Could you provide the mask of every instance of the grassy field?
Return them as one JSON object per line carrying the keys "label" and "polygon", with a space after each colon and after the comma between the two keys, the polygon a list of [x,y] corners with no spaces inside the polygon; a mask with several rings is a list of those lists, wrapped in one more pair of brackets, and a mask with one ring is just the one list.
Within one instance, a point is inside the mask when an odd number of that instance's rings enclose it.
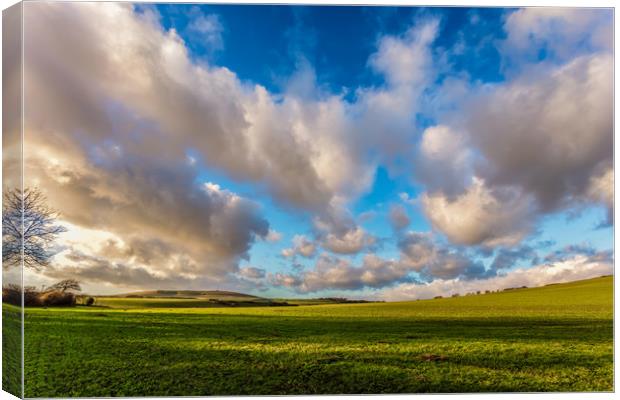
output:
{"label": "grassy field", "polygon": [[22,343],[21,339],[22,335],[21,330],[21,308],[3,304],[2,339],[2,389],[18,397],[22,397],[21,378],[21,359]]}
{"label": "grassy field", "polygon": [[605,277],[581,282],[474,296],[398,303],[345,304],[289,307],[179,308],[183,301],[167,308],[109,308],[93,307],[30,309],[26,310],[25,369],[26,397],[275,394],[455,392],[508,391],[613,391],[613,342],[612,277]]}

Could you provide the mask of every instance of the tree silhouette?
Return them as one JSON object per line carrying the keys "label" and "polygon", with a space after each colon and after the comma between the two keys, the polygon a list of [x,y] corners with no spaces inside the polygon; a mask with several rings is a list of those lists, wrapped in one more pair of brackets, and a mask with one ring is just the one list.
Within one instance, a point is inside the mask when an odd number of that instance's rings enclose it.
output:
{"label": "tree silhouette", "polygon": [[12,189],[5,191],[4,196],[2,223],[2,259],[4,268],[19,264],[23,260],[24,266],[37,270],[49,265],[50,258],[55,254],[51,248],[59,233],[67,231],[64,227],[56,224],[58,213],[45,204],[46,199],[40,190],[36,189]]}
{"label": "tree silhouette", "polygon": [[63,292],[65,292],[71,290],[77,291],[81,291],[81,288],[78,281],[74,279],[67,279],[59,282],[46,289],[49,290],[57,290]]}

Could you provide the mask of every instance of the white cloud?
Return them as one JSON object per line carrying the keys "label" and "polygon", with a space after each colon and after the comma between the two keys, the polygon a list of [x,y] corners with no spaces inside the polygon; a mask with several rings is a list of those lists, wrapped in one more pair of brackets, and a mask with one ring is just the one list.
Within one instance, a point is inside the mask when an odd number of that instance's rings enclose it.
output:
{"label": "white cloud", "polygon": [[420,151],[418,177],[429,191],[421,196],[424,211],[434,228],[446,234],[454,243],[470,245],[481,244],[489,246],[514,245],[531,233],[540,217],[556,211],[583,207],[585,198],[587,204],[602,203],[608,207],[609,221],[612,214],[612,203],[604,193],[610,193],[610,175],[604,175],[611,170],[613,141],[612,110],[612,58],[609,53],[581,57],[559,67],[538,66],[506,83],[479,87],[468,100],[465,109],[464,127],[468,137],[464,140],[447,127],[438,126],[427,129],[423,137]]}
{"label": "white cloud", "polygon": [[613,15],[609,10],[563,7],[529,7],[514,11],[507,18],[504,26],[507,36],[501,46],[504,56],[508,58],[511,63],[521,63],[524,58],[528,61],[536,60],[541,49],[547,50],[547,57],[565,61],[584,51],[611,51],[613,44]]}
{"label": "white cloud", "polygon": [[472,156],[466,136],[460,132],[456,132],[448,126],[438,125],[427,128],[423,133],[416,161],[415,172],[419,180],[424,183],[429,192],[440,191],[449,195],[461,194],[471,182],[472,168]]}
{"label": "white cloud", "polygon": [[276,231],[277,230],[270,229],[268,232],[267,236],[265,238],[266,241],[274,243],[274,242],[278,242],[282,239],[282,235],[281,233]]}
{"label": "white cloud", "polygon": [[428,299],[439,295],[444,296],[449,296],[455,293],[463,294],[472,292],[490,290],[502,290],[506,288],[523,287],[521,286],[535,287],[553,283],[559,283],[591,278],[613,273],[613,262],[610,254],[600,253],[598,255],[590,256],[579,254],[565,260],[549,264],[543,264],[530,268],[521,268],[487,279],[464,280],[458,279],[442,279],[423,284],[410,284],[406,283],[390,289],[386,289],[379,297],[389,301],[419,299]]}
{"label": "white cloud", "polygon": [[187,27],[187,29],[192,37],[194,37],[203,42],[211,49],[215,50],[223,48],[223,38],[222,40],[223,27],[218,15],[214,14],[201,14],[192,18]]}
{"label": "white cloud", "polygon": [[343,234],[340,235],[336,233],[329,233],[323,238],[321,243],[323,247],[332,252],[340,254],[355,254],[374,245],[376,242],[376,238],[370,235],[362,228],[358,226],[358,227],[348,230]]}
{"label": "white cloud", "polygon": [[599,203],[605,206],[607,210],[607,217],[605,222],[609,224],[613,224],[614,193],[614,172],[612,167],[605,169],[600,175],[593,175],[590,179],[586,194],[586,201]]}
{"label": "white cloud", "polygon": [[415,280],[414,276],[423,280],[445,279],[459,277],[470,279],[488,275],[483,265],[471,259],[463,252],[456,250],[452,250],[436,241],[432,234],[428,233],[408,232],[399,239],[398,247],[401,253],[398,259],[388,259],[372,254],[365,255],[360,264],[356,265],[348,259],[330,255],[325,253],[320,255],[312,269],[293,274],[270,274],[269,279],[270,283],[276,286],[284,286],[304,293],[325,290],[356,290],[364,288],[381,288],[388,287],[400,282],[410,282]]}
{"label": "white cloud", "polygon": [[452,199],[442,194],[422,194],[423,210],[435,229],[443,233],[454,243],[465,245],[472,245],[483,244],[487,246],[508,245],[514,245],[520,242],[531,230],[536,209],[531,199],[521,194],[518,190],[510,188],[489,188],[482,179],[474,178],[473,183],[465,193]]}
{"label": "white cloud", "polygon": [[287,258],[291,258],[297,255],[300,255],[304,257],[309,258],[313,257],[316,251],[316,243],[304,235],[295,235],[293,238],[293,247],[282,250],[281,255]]}
{"label": "white cloud", "polygon": [[265,277],[266,273],[264,269],[253,267],[243,267],[245,268],[240,268],[239,273],[239,275],[245,278],[256,280],[254,279],[260,279],[264,277]]}

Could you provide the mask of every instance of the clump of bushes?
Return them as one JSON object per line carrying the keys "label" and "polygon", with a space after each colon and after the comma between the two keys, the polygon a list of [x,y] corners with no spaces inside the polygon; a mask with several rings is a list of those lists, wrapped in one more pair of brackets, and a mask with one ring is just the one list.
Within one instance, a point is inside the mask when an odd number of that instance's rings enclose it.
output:
{"label": "clump of bushes", "polygon": [[[76,295],[71,291],[80,291],[81,289],[77,281],[73,280],[66,280],[38,291],[34,286],[27,286],[23,288],[23,302],[24,306],[32,307],[41,306],[74,306],[76,303]],[[14,284],[8,284],[2,288],[2,301],[13,305],[22,306],[22,290],[21,286]]]}
{"label": "clump of bushes", "polygon": [[23,293],[23,300],[25,306],[39,306],[43,305],[43,304],[40,298],[41,293],[37,291],[35,287],[31,286],[27,286],[22,289],[20,285],[14,284],[9,284],[4,286],[2,290],[2,301],[13,305],[20,306],[22,305],[22,291]]}
{"label": "clump of bushes", "polygon": [[43,306],[74,306],[76,303],[75,295],[73,293],[54,290],[54,291],[45,292],[40,295],[39,298]]}
{"label": "clump of bushes", "polygon": [[21,287],[17,285],[13,284],[8,284],[2,288],[2,301],[6,303],[22,306],[21,305],[22,298],[21,293]]}

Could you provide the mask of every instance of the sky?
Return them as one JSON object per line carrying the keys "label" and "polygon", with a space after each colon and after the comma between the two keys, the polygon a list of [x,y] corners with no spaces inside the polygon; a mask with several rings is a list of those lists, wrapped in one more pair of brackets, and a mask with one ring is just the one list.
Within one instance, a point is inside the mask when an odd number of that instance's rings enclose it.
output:
{"label": "sky", "polygon": [[95,3],[29,3],[24,4],[25,185],[40,188],[68,231],[59,236],[50,268],[25,273],[26,284],[45,285],[64,278],[77,278],[86,292],[100,294],[150,289],[228,289],[269,297],[337,297],[402,300],[584,279],[613,273],[613,16],[612,9],[304,6]]}

